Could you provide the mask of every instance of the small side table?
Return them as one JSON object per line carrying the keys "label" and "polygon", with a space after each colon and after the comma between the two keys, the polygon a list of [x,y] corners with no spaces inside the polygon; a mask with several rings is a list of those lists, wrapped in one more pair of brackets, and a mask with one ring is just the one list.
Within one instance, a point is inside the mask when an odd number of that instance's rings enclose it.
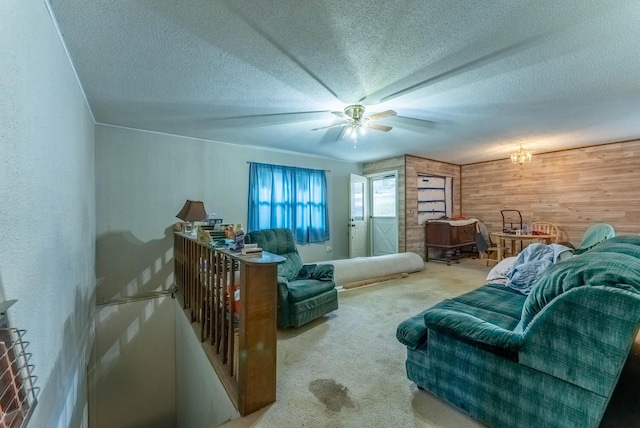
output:
{"label": "small side table", "polygon": [[500,232],[494,232],[490,235],[496,238],[498,248],[497,253],[497,259],[499,263],[504,257],[504,250],[505,250],[507,241],[510,241],[510,246],[511,254],[515,254],[515,241],[545,241],[545,243],[552,243],[557,237],[556,235],[546,234],[520,234]]}

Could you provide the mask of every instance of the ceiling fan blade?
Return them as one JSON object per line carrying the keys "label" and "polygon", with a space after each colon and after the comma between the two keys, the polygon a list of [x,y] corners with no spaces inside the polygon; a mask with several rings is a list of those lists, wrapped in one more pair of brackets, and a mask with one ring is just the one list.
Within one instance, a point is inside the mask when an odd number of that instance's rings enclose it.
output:
{"label": "ceiling fan blade", "polygon": [[347,127],[343,127],[339,128],[335,127],[324,132],[322,137],[319,142],[320,145],[328,145],[333,144],[337,142],[343,138],[346,128]]}
{"label": "ceiling fan blade", "polygon": [[310,129],[313,131],[318,131],[316,130],[335,128],[340,127],[344,127],[348,125],[348,123],[345,123],[341,124],[331,125],[327,126]]}
{"label": "ceiling fan blade", "polygon": [[375,120],[386,117],[395,116],[398,114],[393,110],[388,110],[381,112],[372,114],[366,117],[370,120]]}
{"label": "ceiling fan blade", "polygon": [[393,123],[398,125],[402,124],[403,126],[410,127],[426,129],[433,129],[437,123],[431,120],[414,118],[403,116],[397,116],[390,120],[392,124]]}
{"label": "ceiling fan blade", "polygon": [[392,127],[375,123],[370,123],[370,122],[365,125],[368,128],[379,131],[387,132],[394,128],[392,128]]}
{"label": "ceiling fan blade", "polygon": [[306,111],[302,112],[296,112],[276,113],[249,115],[244,115],[224,117],[214,118],[199,118],[198,121],[203,121],[209,123],[216,128],[232,128],[241,127],[245,128],[252,127],[260,127],[319,120],[326,115],[327,111]]}
{"label": "ceiling fan blade", "polygon": [[340,129],[339,133],[336,135],[334,143],[335,142],[337,142],[345,137],[345,132],[347,128],[345,126],[344,128]]}
{"label": "ceiling fan blade", "polygon": [[339,111],[331,111],[331,114],[335,115],[341,118],[347,119],[350,117],[344,113],[345,112]]}

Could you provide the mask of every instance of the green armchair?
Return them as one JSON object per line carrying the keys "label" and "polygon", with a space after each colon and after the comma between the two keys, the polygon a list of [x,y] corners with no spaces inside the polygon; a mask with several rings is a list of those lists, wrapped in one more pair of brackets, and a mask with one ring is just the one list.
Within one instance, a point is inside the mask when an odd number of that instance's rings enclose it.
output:
{"label": "green armchair", "polygon": [[297,250],[291,230],[283,228],[275,228],[249,232],[245,238],[245,242],[256,244],[265,251],[282,256],[286,259],[284,263],[278,264],[278,310],[277,323],[279,328],[294,327],[299,327],[334,310],[338,309],[338,299],[333,278],[334,266],[329,264],[314,265],[310,264],[304,265]]}

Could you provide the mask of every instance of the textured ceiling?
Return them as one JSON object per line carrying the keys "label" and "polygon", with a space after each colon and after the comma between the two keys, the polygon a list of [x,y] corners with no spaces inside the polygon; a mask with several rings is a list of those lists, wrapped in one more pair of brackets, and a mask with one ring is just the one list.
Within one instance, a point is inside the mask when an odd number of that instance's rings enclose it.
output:
{"label": "textured ceiling", "polygon": [[[640,2],[630,1],[485,0],[307,1],[263,0],[243,1],[187,0],[49,0],[97,122],[244,145],[261,146],[359,162],[406,153],[459,164],[505,158],[521,144],[535,153],[640,138]],[[371,130],[359,138],[357,150],[341,128],[310,130],[342,122],[332,111],[341,111],[346,105],[359,102],[367,106],[365,115],[393,108],[400,116],[379,119],[378,123],[394,127],[387,133]]]}

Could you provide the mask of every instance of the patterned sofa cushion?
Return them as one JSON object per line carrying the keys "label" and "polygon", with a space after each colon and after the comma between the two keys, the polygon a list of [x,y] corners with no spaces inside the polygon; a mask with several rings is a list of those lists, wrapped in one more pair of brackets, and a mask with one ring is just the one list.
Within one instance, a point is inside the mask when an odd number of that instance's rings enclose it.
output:
{"label": "patterned sofa cushion", "polygon": [[424,319],[427,328],[445,333],[494,352],[499,351],[517,351],[522,344],[522,334],[513,330],[519,323],[522,307],[526,296],[516,291],[501,285],[493,284],[488,284],[475,290],[452,299],[441,302],[425,312]]}
{"label": "patterned sofa cushion", "polygon": [[[504,286],[500,284],[488,284],[470,292],[457,297],[452,300],[474,307],[487,310],[516,319],[520,319],[522,309],[526,296],[513,289]],[[509,328],[507,325],[503,327]]]}
{"label": "patterned sofa cushion", "polygon": [[427,339],[427,325],[434,328],[451,333],[462,335],[475,330],[481,336],[477,338],[491,346],[503,346],[509,349],[517,348],[520,342],[520,335],[514,336],[511,332],[519,322],[522,308],[526,296],[502,285],[494,284],[488,284],[477,289],[452,299],[447,299],[424,311],[402,322],[397,328],[396,336],[399,341],[411,349],[415,349],[421,346]]}

